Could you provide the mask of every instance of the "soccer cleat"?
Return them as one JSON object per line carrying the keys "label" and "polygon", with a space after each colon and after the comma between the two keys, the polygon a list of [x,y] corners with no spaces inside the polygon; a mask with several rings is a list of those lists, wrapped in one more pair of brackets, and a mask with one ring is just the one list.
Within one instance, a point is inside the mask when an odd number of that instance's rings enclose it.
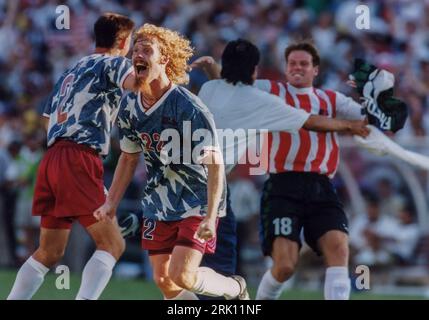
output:
{"label": "soccer cleat", "polygon": [[137,215],[133,213],[131,213],[125,217],[118,222],[120,229],[122,237],[126,239],[127,238],[133,237],[137,235],[141,232],[141,224]]}
{"label": "soccer cleat", "polygon": [[250,300],[250,297],[247,289],[247,285],[245,280],[243,277],[236,275],[234,275],[230,277],[232,278],[238,282],[240,287],[240,292],[236,299],[233,300]]}

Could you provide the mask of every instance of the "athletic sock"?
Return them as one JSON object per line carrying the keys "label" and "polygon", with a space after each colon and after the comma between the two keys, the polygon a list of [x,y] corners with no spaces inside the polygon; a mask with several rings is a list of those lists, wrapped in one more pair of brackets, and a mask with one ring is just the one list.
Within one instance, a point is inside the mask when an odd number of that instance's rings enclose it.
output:
{"label": "athletic sock", "polygon": [[351,287],[350,280],[347,267],[330,267],[326,269],[324,289],[324,294],[325,300],[349,300],[350,293]]}
{"label": "athletic sock", "polygon": [[8,300],[28,300],[32,298],[32,297],[40,287],[44,280],[44,275],[50,270],[45,266],[36,260],[31,256],[27,260],[21,267],[18,272],[17,276],[12,289],[7,299]]}
{"label": "athletic sock", "polygon": [[106,251],[96,250],[93,255],[89,260],[86,265],[83,271],[82,278],[81,286],[75,300],[94,300],[98,299],[110,279],[112,274],[112,270],[116,262],[116,260],[111,254]]}
{"label": "athletic sock", "polygon": [[284,282],[283,283],[278,281],[274,278],[270,269],[268,269],[262,278],[257,290],[256,300],[277,300],[281,294]]}
{"label": "athletic sock", "polygon": [[200,267],[197,272],[197,279],[191,291],[197,294],[205,295],[215,297],[219,297],[223,296],[227,299],[233,299],[237,297],[240,293],[241,288],[237,280],[222,275],[209,268],[205,267]]}

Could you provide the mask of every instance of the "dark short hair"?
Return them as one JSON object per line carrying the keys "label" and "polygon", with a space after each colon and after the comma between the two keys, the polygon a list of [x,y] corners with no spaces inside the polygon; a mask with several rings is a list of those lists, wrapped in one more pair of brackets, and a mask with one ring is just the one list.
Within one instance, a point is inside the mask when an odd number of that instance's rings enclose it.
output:
{"label": "dark short hair", "polygon": [[253,80],[252,76],[258,63],[259,63],[260,55],[258,48],[251,42],[243,39],[237,39],[228,43],[222,55],[222,64],[221,77],[228,82],[235,84],[239,82],[250,85],[253,84]]}
{"label": "dark short hair", "polygon": [[126,38],[132,31],[134,27],[134,22],[129,18],[125,16],[119,14],[111,13],[105,13],[97,19],[94,25],[94,31],[95,37],[96,47],[107,48],[113,48],[117,39],[121,37]]}
{"label": "dark short hair", "polygon": [[319,66],[320,64],[320,57],[318,52],[315,46],[309,41],[299,41],[301,42],[294,43],[288,46],[285,50],[285,55],[286,63],[291,52],[296,51],[304,51],[308,53],[312,56],[312,60],[313,66]]}

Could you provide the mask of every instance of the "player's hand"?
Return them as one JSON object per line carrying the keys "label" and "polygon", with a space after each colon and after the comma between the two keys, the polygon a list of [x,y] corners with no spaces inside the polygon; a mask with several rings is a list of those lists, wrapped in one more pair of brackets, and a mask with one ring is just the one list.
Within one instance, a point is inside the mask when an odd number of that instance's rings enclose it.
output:
{"label": "player's hand", "polygon": [[346,83],[348,85],[353,88],[357,88],[357,85],[355,81],[350,79],[351,80],[347,80]]}
{"label": "player's hand", "polygon": [[216,233],[216,221],[217,220],[213,219],[204,218],[200,224],[197,231],[194,237],[202,242],[203,242],[207,241],[215,237]]}
{"label": "player's hand", "polygon": [[112,219],[116,214],[116,207],[113,206],[107,202],[104,203],[104,204],[93,212],[93,216],[99,221],[104,221],[109,218]]}
{"label": "player's hand", "polygon": [[371,125],[366,126],[370,129],[370,133],[367,137],[363,138],[358,136],[353,137],[357,144],[361,147],[366,149],[370,152],[375,154],[379,156],[383,156],[389,153],[388,149],[388,145],[390,141],[384,133],[383,133],[377,128]]}
{"label": "player's hand", "polygon": [[209,56],[203,56],[193,61],[193,62],[190,66],[191,70],[194,68],[199,68],[203,69],[208,67],[216,63],[213,57]]}
{"label": "player's hand", "polygon": [[368,122],[366,118],[365,120],[351,120],[350,123],[350,127],[349,131],[354,135],[360,136],[362,137],[366,137],[369,135],[370,131],[370,130],[367,126]]}

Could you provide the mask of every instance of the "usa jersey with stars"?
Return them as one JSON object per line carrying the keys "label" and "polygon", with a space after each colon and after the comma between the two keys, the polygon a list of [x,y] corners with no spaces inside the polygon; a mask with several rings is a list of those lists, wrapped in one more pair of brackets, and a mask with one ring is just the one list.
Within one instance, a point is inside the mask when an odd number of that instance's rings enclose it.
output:
{"label": "usa jersey with stars", "polygon": [[[124,96],[121,102],[118,118],[119,133],[121,150],[128,153],[134,153],[143,152],[146,166],[148,179],[142,202],[144,216],[158,221],[176,221],[192,216],[204,216],[207,211],[207,166],[201,163],[201,158],[206,150],[219,150],[213,117],[201,100],[183,87],[173,85],[154,105],[147,110],[144,106],[141,94],[132,92]],[[225,181],[221,201],[218,212],[220,217],[225,215],[226,182]],[[197,156],[192,159],[192,151]]]}
{"label": "usa jersey with stars", "polygon": [[76,64],[62,75],[56,84],[53,91],[44,108],[44,116],[49,118],[48,135],[48,146],[52,145],[58,139],[65,138],[80,144],[88,145],[102,155],[107,155],[109,151],[111,129],[117,115],[119,104],[123,91],[123,85],[127,77],[133,70],[131,62],[126,57],[98,54],[93,54],[80,59]]}

